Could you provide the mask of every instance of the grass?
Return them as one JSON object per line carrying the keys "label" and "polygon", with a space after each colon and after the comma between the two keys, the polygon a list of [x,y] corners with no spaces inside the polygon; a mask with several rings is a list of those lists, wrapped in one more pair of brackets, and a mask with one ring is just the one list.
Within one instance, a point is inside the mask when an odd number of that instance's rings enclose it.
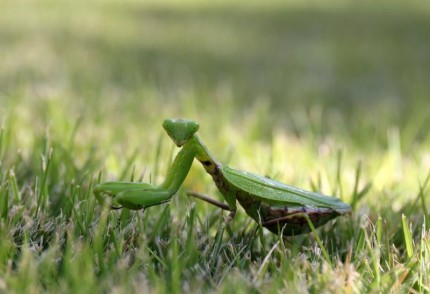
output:
{"label": "grass", "polygon": [[[358,293],[367,292],[424,293],[430,290],[430,262],[429,201],[430,153],[428,104],[430,67],[429,5],[418,2],[405,3],[395,2],[367,3],[331,1],[316,5],[308,1],[270,2],[266,4],[222,1],[212,4],[197,1],[175,2],[112,1],[101,2],[4,1],[0,13],[0,115],[2,122],[0,139],[0,292],[215,292],[226,293],[321,292]],[[187,189],[220,197],[209,177],[196,162],[183,187],[170,203],[140,211],[110,211],[97,204],[91,190],[97,182],[108,180],[130,180],[160,183],[177,149],[160,128],[165,117],[187,117],[200,121],[200,135],[221,162],[301,187],[340,197],[355,208],[351,216],[339,218],[310,234],[284,239],[261,229],[240,210],[227,230],[222,230],[224,212],[185,196]]]}

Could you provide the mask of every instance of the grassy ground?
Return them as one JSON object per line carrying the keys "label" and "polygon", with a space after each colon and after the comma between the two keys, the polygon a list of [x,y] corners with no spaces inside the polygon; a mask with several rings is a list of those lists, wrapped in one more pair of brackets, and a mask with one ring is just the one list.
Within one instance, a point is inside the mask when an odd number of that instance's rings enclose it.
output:
{"label": "grassy ground", "polygon": [[[420,3],[381,2],[377,6],[373,3],[331,1],[317,5],[311,1],[267,2],[222,1],[212,4],[198,2],[78,1],[3,1],[0,16],[0,113],[3,124],[0,138],[0,292],[165,292],[277,293],[282,292],[426,292],[430,291],[430,234],[429,230],[430,120],[427,102],[430,96],[430,6]],[[93,184],[101,180],[141,180],[160,184],[176,149],[162,130],[161,123],[165,117],[187,117],[200,121],[200,135],[220,161],[235,167],[268,176],[293,185],[337,196],[354,205],[353,213],[318,229],[319,244],[313,234],[281,239],[260,228],[241,211],[222,236],[219,228],[223,221],[223,211],[186,197],[185,190],[192,190],[220,197],[210,178],[196,162],[183,187],[170,203],[142,211],[108,211],[96,203],[92,193]]]}

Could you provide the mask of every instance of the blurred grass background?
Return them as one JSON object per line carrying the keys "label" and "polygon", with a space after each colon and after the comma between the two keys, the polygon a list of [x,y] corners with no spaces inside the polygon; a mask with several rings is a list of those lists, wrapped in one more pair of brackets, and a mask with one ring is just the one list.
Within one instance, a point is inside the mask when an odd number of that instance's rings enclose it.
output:
{"label": "blurred grass background", "polygon": [[107,107],[114,107],[120,119],[133,105],[139,108],[126,116],[146,114],[161,104],[157,112],[197,115],[212,109],[214,105],[228,104],[233,109],[228,117],[246,113],[247,108],[263,100],[267,103],[276,123],[288,123],[296,111],[307,111],[315,105],[321,107],[323,130],[327,127],[353,130],[364,124],[370,129],[385,129],[392,125],[403,126],[420,115],[429,91],[429,42],[428,9],[426,5],[376,4],[352,1],[316,4],[309,1],[269,2],[265,4],[223,1],[212,4],[188,1],[178,2],[101,1],[60,3],[52,1],[6,1],[3,5],[1,21],[2,62],[1,85],[3,97],[23,101],[31,90],[33,99],[49,97],[66,101],[72,100],[79,113],[82,109],[96,115]]}
{"label": "blurred grass background", "polygon": [[[13,131],[17,147],[28,156],[35,156],[31,145],[37,134],[48,132],[51,137],[71,135],[78,123],[80,129],[73,135],[83,153],[92,145],[104,156],[114,149],[116,161],[141,145],[142,151],[153,155],[153,146],[162,132],[160,124],[165,117],[185,117],[198,120],[202,125],[201,134],[215,152],[228,160],[229,154],[222,154],[242,142],[233,153],[249,152],[231,159],[249,161],[257,153],[264,157],[266,152],[253,152],[258,141],[270,146],[276,133],[296,138],[305,138],[304,145],[311,144],[317,150],[323,142],[332,144],[329,149],[335,152],[347,146],[347,152],[357,151],[358,157],[387,150],[390,144],[397,144],[402,156],[412,157],[416,164],[423,165],[418,174],[428,169],[428,153],[421,154],[416,148],[427,144],[430,120],[427,104],[430,90],[430,69],[429,6],[419,2],[403,3],[399,2],[361,3],[354,1],[331,1],[324,4],[307,1],[268,2],[222,1],[210,4],[198,1],[124,1],[57,2],[53,1],[4,1],[0,19],[1,68],[0,73],[1,114],[13,125],[19,122],[19,127]],[[375,169],[382,164],[379,157],[365,162],[370,165],[376,160]],[[287,166],[294,162],[295,154],[288,161],[276,160]],[[260,161],[254,168],[265,170]],[[230,131],[242,135],[231,138]],[[81,156],[74,156],[74,160],[80,161]],[[283,153],[293,153],[287,149]]]}
{"label": "blurred grass background", "polygon": [[[329,1],[322,3],[311,1],[156,1],[18,1],[4,0],[0,10],[0,114],[4,128],[0,145],[3,181],[16,177],[20,197],[29,200],[42,177],[40,167],[53,147],[52,167],[47,179],[46,193],[50,200],[50,212],[54,217],[70,209],[67,200],[77,193],[74,189],[82,185],[84,194],[90,186],[89,180],[101,171],[103,179],[129,179],[133,169],[136,176],[159,184],[175,149],[161,129],[162,119],[170,117],[184,117],[199,120],[201,135],[212,152],[223,162],[309,189],[314,188],[351,201],[358,164],[362,168],[359,189],[371,183],[372,189],[356,208],[356,217],[364,215],[374,222],[380,214],[393,222],[390,232],[396,232],[400,225],[400,215],[409,204],[414,210],[420,186],[430,171],[429,131],[430,127],[430,5],[419,1]],[[215,188],[199,166],[195,164],[185,184],[188,189],[215,194]],[[182,195],[173,199],[172,209],[180,222],[189,201]],[[232,226],[240,232],[246,219],[243,213]],[[199,203],[197,211],[214,211]],[[423,212],[409,215],[421,222]],[[164,208],[153,208],[155,217]]]}

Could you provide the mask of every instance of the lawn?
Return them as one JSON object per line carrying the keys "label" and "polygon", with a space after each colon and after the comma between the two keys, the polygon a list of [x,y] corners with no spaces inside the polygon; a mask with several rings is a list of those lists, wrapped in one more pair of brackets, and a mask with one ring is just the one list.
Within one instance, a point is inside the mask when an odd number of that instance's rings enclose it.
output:
{"label": "lawn", "polygon": [[[386,293],[430,292],[430,108],[430,5],[420,1],[326,1],[232,1],[49,1],[5,0],[0,11],[0,209],[0,292],[31,293],[49,292],[254,293]],[[200,123],[199,135],[220,162],[302,188],[338,197],[353,206],[351,215],[338,218],[309,234],[282,238],[260,227],[239,208],[236,218],[223,230],[225,211],[187,196],[186,191],[195,191],[222,200],[211,178],[196,160],[184,184],[170,202],[141,211],[111,210],[97,203],[92,190],[98,182],[117,180],[161,183],[178,149],[162,129],[162,120],[172,117],[192,118]]]}

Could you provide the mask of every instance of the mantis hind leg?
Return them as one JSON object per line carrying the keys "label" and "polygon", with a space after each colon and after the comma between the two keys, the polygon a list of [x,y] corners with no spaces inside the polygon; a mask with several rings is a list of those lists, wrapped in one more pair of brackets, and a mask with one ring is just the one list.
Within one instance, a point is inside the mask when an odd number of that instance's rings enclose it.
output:
{"label": "mantis hind leg", "polygon": [[228,216],[227,217],[227,223],[229,223],[234,217],[236,213],[236,209],[233,209],[228,206],[228,205],[217,200],[211,198],[205,195],[200,193],[194,192],[189,191],[188,193],[187,191],[187,195],[190,196],[197,198],[211,204],[220,208],[224,210],[226,210],[230,212]]}
{"label": "mantis hind leg", "polygon": [[200,193],[194,192],[189,191],[188,193],[187,191],[187,195],[190,196],[197,198],[211,204],[220,208],[224,210],[228,210],[229,211],[231,210],[228,205],[217,200],[211,198],[205,195]]}

